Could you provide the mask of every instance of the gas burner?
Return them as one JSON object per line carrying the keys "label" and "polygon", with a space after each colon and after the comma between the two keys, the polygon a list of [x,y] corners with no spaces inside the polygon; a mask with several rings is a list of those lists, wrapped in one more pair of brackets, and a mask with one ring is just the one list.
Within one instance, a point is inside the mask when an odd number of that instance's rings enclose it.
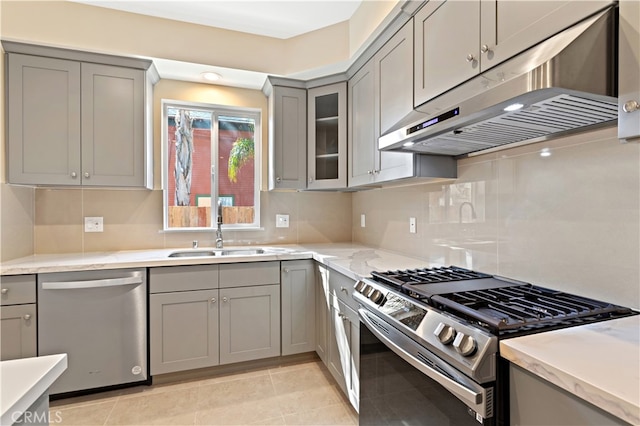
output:
{"label": "gas burner", "polygon": [[400,288],[407,284],[411,285],[420,284],[428,284],[467,280],[492,277],[491,275],[453,266],[447,267],[423,268],[382,272],[373,271],[372,274],[374,280],[391,286],[395,288]]}

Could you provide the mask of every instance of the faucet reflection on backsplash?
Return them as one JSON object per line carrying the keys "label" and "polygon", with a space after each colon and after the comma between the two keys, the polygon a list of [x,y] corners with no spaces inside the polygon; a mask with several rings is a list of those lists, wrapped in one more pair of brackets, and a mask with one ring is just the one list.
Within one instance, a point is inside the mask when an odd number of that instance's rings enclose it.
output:
{"label": "faucet reflection on backsplash", "polygon": [[222,208],[222,201],[219,200],[217,204],[217,218],[216,241],[216,248],[223,248],[223,237],[221,227],[223,223]]}
{"label": "faucet reflection on backsplash", "polygon": [[464,206],[467,205],[470,207],[471,211],[471,220],[467,222],[474,222],[477,218],[477,217],[474,206],[471,202],[465,201],[460,204],[459,209],[459,214],[458,219],[459,217],[459,222],[457,223],[463,223],[463,217],[462,215]]}

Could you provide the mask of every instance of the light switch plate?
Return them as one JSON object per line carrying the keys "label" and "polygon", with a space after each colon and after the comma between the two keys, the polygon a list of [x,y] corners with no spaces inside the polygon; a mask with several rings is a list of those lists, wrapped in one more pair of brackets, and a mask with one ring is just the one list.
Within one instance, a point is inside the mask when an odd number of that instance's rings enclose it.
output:
{"label": "light switch plate", "polygon": [[361,214],[360,221],[360,226],[363,228],[365,228],[366,222],[366,218],[365,214]]}
{"label": "light switch plate", "polygon": [[85,232],[103,232],[103,217],[85,217]]}
{"label": "light switch plate", "polygon": [[281,214],[277,214],[276,217],[276,227],[279,228],[288,228],[289,226],[289,215]]}

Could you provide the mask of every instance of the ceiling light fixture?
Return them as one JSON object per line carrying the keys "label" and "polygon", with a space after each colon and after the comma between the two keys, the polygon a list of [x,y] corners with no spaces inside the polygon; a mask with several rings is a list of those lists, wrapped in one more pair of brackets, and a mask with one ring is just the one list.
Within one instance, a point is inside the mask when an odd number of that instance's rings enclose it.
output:
{"label": "ceiling light fixture", "polygon": [[202,78],[208,81],[212,81],[211,82],[220,80],[223,78],[222,77],[219,73],[208,71],[210,72],[205,72],[201,73]]}
{"label": "ceiling light fixture", "polygon": [[504,108],[503,111],[508,112],[516,111],[517,110],[521,109],[524,105],[520,103],[514,103]]}

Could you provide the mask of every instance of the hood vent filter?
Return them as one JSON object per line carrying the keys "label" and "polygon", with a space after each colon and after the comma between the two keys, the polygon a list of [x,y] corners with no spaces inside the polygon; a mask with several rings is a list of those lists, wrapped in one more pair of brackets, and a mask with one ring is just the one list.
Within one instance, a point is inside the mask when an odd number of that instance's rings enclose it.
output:
{"label": "hood vent filter", "polygon": [[419,142],[412,146],[412,150],[444,155],[451,155],[455,156],[496,147],[502,145],[537,139],[543,140],[551,135],[617,120],[618,107],[617,103],[603,101],[597,101],[567,94],[562,94],[534,104],[525,109],[508,113],[479,122],[461,127],[426,140]]}

